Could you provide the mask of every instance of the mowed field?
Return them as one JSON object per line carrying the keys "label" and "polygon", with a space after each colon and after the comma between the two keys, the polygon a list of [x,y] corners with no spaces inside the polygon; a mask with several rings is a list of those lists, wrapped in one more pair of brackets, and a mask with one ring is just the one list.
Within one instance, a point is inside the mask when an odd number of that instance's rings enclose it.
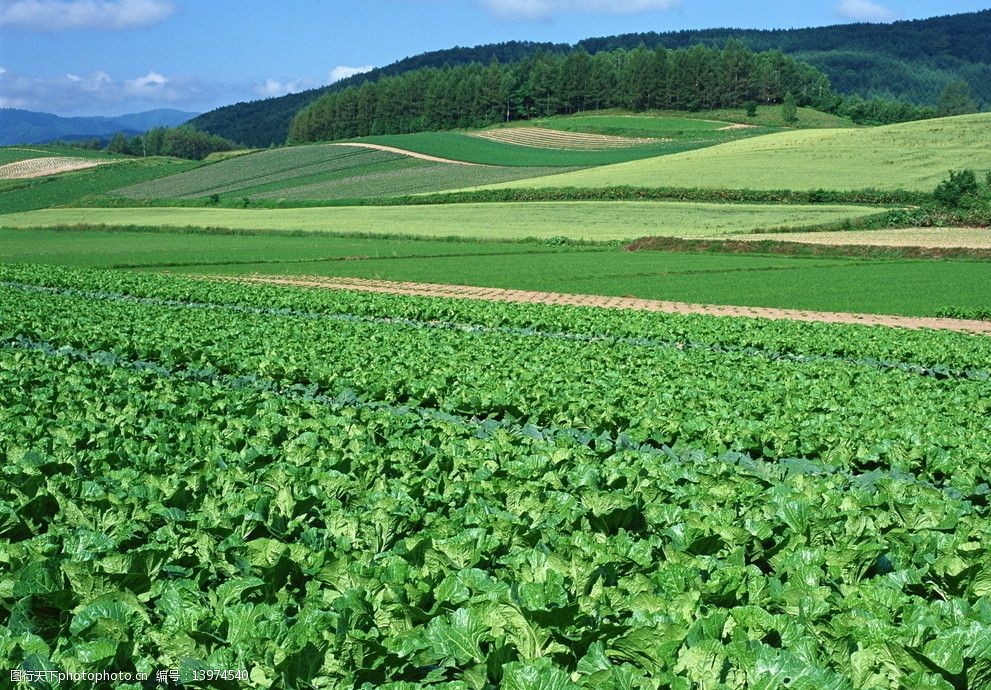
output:
{"label": "mowed field", "polygon": [[324,200],[406,195],[450,189],[474,182],[481,184],[556,173],[560,168],[539,167],[469,166],[425,161],[400,154],[357,147],[318,144],[256,152],[225,160],[182,173],[114,190],[112,196],[142,200],[169,199],[189,200],[217,195],[223,199]]}
{"label": "mowed field", "polygon": [[0,216],[0,227],[20,228],[81,225],[187,227],[355,233],[433,237],[459,237],[482,240],[505,240],[558,237],[586,241],[630,240],[650,235],[705,236],[727,233],[753,232],[786,227],[802,227],[860,218],[879,211],[863,206],[723,204],[662,202],[532,202],[528,203],[462,204],[425,206],[345,207],[277,209],[153,208],[104,208],[50,209]]}
{"label": "mowed field", "polygon": [[930,191],[952,170],[967,168],[983,171],[991,169],[991,114],[979,114],[860,129],[814,129],[775,133],[690,152],[600,167],[498,186],[524,188],[639,186],[750,189],[832,190],[895,189]]}
{"label": "mowed field", "polygon": [[509,166],[531,166],[585,167],[606,165],[678,153],[776,131],[767,127],[730,127],[731,123],[662,115],[656,116],[621,115],[611,114],[541,118],[511,125],[463,132],[433,132],[365,137],[355,141],[386,145],[429,155],[486,165]]}

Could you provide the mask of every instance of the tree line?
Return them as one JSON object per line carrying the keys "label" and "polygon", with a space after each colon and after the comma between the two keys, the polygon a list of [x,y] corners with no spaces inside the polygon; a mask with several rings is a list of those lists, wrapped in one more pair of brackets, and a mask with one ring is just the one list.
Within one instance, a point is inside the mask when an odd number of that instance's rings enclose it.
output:
{"label": "tree line", "polygon": [[543,52],[511,64],[496,62],[417,70],[325,95],[297,114],[290,133],[290,141],[334,140],[369,135],[485,126],[500,122],[610,108],[636,110],[668,109],[692,111],[784,102],[789,93],[797,104],[831,111],[841,102],[823,73],[776,50],[754,53],[740,42],[731,40],[721,50],[700,45],[674,50],[641,47],[590,54],[582,48],[563,54]]}
{"label": "tree line", "polygon": [[194,160],[201,160],[213,152],[234,150],[238,145],[222,137],[202,132],[188,126],[160,127],[152,129],[143,134],[130,137],[120,131],[111,138],[106,148],[107,152],[136,156],[169,156]]}

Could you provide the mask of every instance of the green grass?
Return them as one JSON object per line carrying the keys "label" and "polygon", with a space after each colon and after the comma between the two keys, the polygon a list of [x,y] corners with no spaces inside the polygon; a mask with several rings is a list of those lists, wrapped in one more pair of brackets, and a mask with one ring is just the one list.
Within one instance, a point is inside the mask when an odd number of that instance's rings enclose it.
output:
{"label": "green grass", "polygon": [[725,129],[732,123],[680,116],[666,116],[635,114],[590,114],[585,113],[568,116],[554,117],[514,123],[508,126],[535,126],[561,131],[638,138],[672,139],[672,149],[689,150],[686,145],[696,148],[774,132],[780,128],[755,125],[747,128]]}
{"label": "green grass", "polygon": [[296,264],[266,264],[196,268],[195,272],[226,274],[237,273],[304,274],[443,283],[582,294],[635,297],[695,303],[935,317],[941,308],[978,309],[991,307],[991,263],[963,261],[911,261],[792,258],[741,255],[611,251],[538,255],[523,254],[477,257],[449,257]]}
{"label": "green grass", "polygon": [[157,208],[118,209],[108,208],[48,209],[0,217],[0,227],[36,227],[85,225],[189,227],[383,234],[422,237],[455,237],[500,240],[564,237],[585,241],[629,240],[650,235],[706,236],[750,232],[783,227],[798,228],[862,217],[878,210],[863,206],[727,204],[660,202],[533,202],[527,203],[477,204],[401,207],[338,207],[279,209]]}
{"label": "green grass", "polygon": [[275,262],[300,263],[299,271],[303,271],[314,262],[333,262],[339,265],[361,258],[391,258],[418,256],[459,256],[538,252],[544,254],[561,251],[565,248],[519,243],[484,243],[460,241],[387,239],[360,239],[323,234],[313,234],[298,236],[275,233],[251,234],[182,233],[160,230],[86,230],[57,229],[0,229],[0,263],[35,263],[85,267],[153,267],[158,269],[176,266],[195,266],[197,271],[215,265],[231,268],[249,262],[263,264]]}
{"label": "green grass", "polygon": [[90,196],[103,194],[126,185],[163,176],[197,167],[199,163],[169,158],[136,159],[33,180],[17,181],[23,183],[0,192],[0,214],[20,212],[56,206],[66,206]]}
{"label": "green grass", "polygon": [[443,158],[486,165],[518,167],[582,167],[604,165],[668,154],[677,147],[678,142],[659,143],[603,150],[573,150],[538,148],[498,142],[459,132],[424,132],[426,133],[372,136],[354,140],[363,142],[380,144]]}
{"label": "green grass", "polygon": [[[808,108],[801,107],[796,109],[797,120],[787,123],[784,118],[783,107],[779,104],[774,105],[759,105],[755,117],[747,116],[745,109],[719,109],[687,114],[686,117],[696,117],[732,123],[741,123],[767,127],[797,129],[840,128],[850,128],[859,127],[853,121],[848,118]],[[664,114],[671,111],[662,111],[658,114]]]}
{"label": "green grass", "polygon": [[282,200],[326,200],[404,195],[441,191],[471,184],[481,185],[558,172],[552,168],[522,168],[467,166],[429,162],[403,155],[354,147],[318,144],[262,151],[225,160],[168,177],[126,187],[113,192],[113,196],[142,200],[178,199],[183,200],[204,199],[214,194],[223,199]]}
{"label": "green grass", "polygon": [[971,168],[983,171],[991,169],[991,149],[988,145],[988,133],[991,129],[991,114],[980,114],[862,129],[828,129],[785,132],[737,141],[701,150],[500,185],[507,187],[548,187],[669,186],[741,189],[781,189],[804,190],[816,189],[853,190],[870,188],[885,189],[930,190],[953,169]]}
{"label": "green grass", "polygon": [[132,267],[144,270],[230,275],[271,274],[345,276],[659,299],[718,304],[929,316],[947,308],[976,310],[991,308],[991,261],[921,261],[833,257],[823,258],[684,252],[628,252],[613,248],[555,247],[541,244],[397,239],[361,239],[323,235],[175,233],[164,230],[150,231],[12,230],[0,230],[1,263],[38,263],[88,267]]}
{"label": "green grass", "polygon": [[86,158],[109,159],[121,157],[98,150],[91,150],[81,149],[65,146],[47,145],[31,145],[0,147],[0,165],[34,158],[47,157],[63,157]]}

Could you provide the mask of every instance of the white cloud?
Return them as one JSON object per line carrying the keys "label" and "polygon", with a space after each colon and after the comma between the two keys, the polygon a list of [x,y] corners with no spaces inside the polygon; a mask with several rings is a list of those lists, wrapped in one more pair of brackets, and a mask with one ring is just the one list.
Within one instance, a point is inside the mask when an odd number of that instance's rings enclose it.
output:
{"label": "white cloud", "polygon": [[307,79],[301,79],[283,82],[268,77],[264,83],[254,85],[254,90],[257,95],[265,98],[276,97],[305,90],[310,88],[314,88],[319,85]]}
{"label": "white cloud", "polygon": [[837,14],[848,19],[865,22],[883,22],[890,21],[896,18],[897,14],[888,7],[866,0],[841,0],[835,7]]}
{"label": "white cloud", "polygon": [[535,20],[549,19],[556,15],[566,13],[633,14],[671,9],[679,4],[679,0],[481,0],[483,5],[498,16],[512,19]]}
{"label": "white cloud", "polygon": [[170,80],[164,76],[153,71],[144,76],[124,81],[124,90],[130,93],[140,94],[155,93],[159,92],[168,84]]}
{"label": "white cloud", "polygon": [[43,79],[7,72],[0,81],[0,102],[5,107],[15,107],[60,114],[82,114],[133,111],[158,107],[181,107],[185,109],[198,109],[204,101],[212,101],[216,96],[217,88],[186,77],[169,77],[154,71],[131,79],[118,80],[106,72],[100,70],[80,75],[68,73],[60,77]]}
{"label": "white cloud", "polygon": [[332,69],[329,75],[329,82],[333,83],[352,76],[368,72],[375,68],[373,65],[352,66],[340,65]]}
{"label": "white cloud", "polygon": [[122,29],[149,25],[163,21],[174,13],[175,7],[172,0],[0,0],[0,26],[13,26],[44,31],[91,28],[98,29]]}

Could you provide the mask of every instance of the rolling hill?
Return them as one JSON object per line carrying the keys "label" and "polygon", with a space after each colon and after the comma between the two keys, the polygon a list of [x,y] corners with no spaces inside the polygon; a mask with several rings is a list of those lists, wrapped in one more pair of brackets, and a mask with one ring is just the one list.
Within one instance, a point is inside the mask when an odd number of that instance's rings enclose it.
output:
{"label": "rolling hill", "polygon": [[930,190],[953,169],[972,168],[980,171],[991,170],[991,147],[988,143],[988,134],[991,130],[991,114],[986,113],[862,129],[824,129],[783,132],[731,142],[699,150],[498,185],[503,188],[609,187],[614,186],[727,188],[731,189],[854,190],[871,188],[884,189]]}

